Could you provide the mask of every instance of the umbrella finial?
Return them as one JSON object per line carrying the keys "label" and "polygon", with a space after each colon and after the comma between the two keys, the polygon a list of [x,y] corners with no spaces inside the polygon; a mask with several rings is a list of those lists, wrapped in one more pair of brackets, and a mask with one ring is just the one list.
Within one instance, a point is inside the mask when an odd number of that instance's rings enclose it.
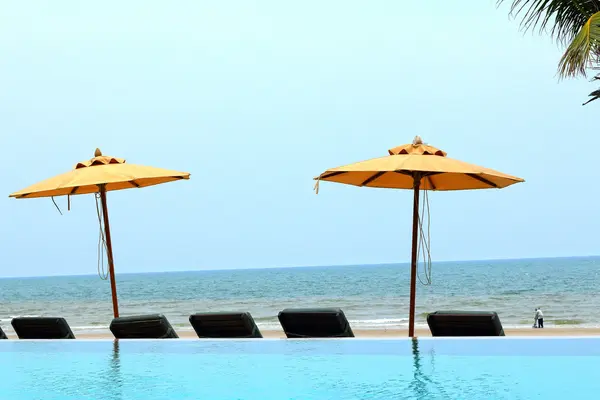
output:
{"label": "umbrella finial", "polygon": [[413,143],[413,147],[414,146],[422,145],[423,143],[423,142],[420,136],[418,134],[414,139],[412,145]]}
{"label": "umbrella finial", "polygon": [[99,157],[102,156],[102,153],[100,149],[98,148],[96,148],[94,155],[95,157]]}

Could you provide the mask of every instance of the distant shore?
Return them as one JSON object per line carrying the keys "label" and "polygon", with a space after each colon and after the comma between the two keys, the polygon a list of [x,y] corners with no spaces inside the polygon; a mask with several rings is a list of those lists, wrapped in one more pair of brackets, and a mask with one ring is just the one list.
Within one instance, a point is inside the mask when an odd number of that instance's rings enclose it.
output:
{"label": "distant shore", "polygon": [[[568,336],[600,336],[600,328],[569,328],[519,329],[509,328],[505,330],[506,336],[520,337],[545,337]],[[357,338],[404,338],[408,336],[407,329],[389,329],[387,330],[352,330]],[[96,340],[110,340],[115,338],[109,332],[105,333],[80,333],[74,332],[75,336],[79,339]],[[280,330],[262,330],[261,332],[264,338],[276,339],[279,338],[285,338],[285,334]],[[177,331],[180,338],[185,339],[193,339],[198,337],[194,331]],[[417,337],[431,337],[431,332],[427,329],[417,329],[415,333]],[[8,339],[17,339],[14,334],[7,333]]]}

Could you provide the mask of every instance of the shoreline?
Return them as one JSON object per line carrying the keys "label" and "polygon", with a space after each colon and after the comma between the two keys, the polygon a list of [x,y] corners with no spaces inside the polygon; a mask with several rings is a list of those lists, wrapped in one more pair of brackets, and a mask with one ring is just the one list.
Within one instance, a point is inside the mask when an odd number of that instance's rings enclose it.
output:
{"label": "shoreline", "polygon": [[[600,336],[600,328],[552,328],[535,329],[531,328],[527,329],[511,328],[504,329],[506,336],[519,337],[551,337],[570,336],[574,337],[593,336]],[[404,338],[408,337],[408,329],[399,329],[359,330],[353,330],[355,337],[360,338]],[[115,338],[110,332],[102,333],[82,333],[74,332],[77,339],[94,340],[111,340]],[[286,339],[284,332],[280,330],[261,330],[263,337],[270,339]],[[180,339],[197,339],[197,336],[193,330],[177,331],[177,333]],[[420,337],[431,337],[431,332],[425,328],[419,328],[415,330],[415,336]],[[14,340],[19,339],[11,332],[7,332],[7,337]]]}

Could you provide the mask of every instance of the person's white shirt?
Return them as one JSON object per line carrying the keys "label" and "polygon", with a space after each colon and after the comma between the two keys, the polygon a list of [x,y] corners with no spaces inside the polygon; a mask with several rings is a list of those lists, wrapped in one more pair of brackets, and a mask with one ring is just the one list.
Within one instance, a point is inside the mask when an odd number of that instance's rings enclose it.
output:
{"label": "person's white shirt", "polygon": [[535,314],[535,318],[536,320],[541,319],[543,318],[543,314],[541,310],[542,309],[537,309]]}

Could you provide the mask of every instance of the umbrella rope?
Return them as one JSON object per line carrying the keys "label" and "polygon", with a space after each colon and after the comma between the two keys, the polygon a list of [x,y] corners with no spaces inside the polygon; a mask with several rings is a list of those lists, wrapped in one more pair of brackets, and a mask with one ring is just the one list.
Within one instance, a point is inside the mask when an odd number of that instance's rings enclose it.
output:
{"label": "umbrella rope", "polygon": [[54,198],[54,196],[52,196],[51,199],[54,205],[60,214],[60,215],[64,215],[63,214],[59,207]]}
{"label": "umbrella rope", "polygon": [[97,214],[99,226],[98,253],[98,260],[97,268],[99,277],[103,280],[107,280],[109,275],[108,270],[105,268],[104,257],[107,251],[105,236],[104,232],[103,215],[101,209],[99,205],[100,195],[99,193],[95,193],[95,197]]}
{"label": "umbrella rope", "polygon": [[[421,213],[419,213],[419,237],[417,255],[417,276],[422,285],[431,285],[432,281],[431,275],[432,271],[430,244],[430,211],[428,195],[429,190],[423,190]],[[424,277],[422,278],[418,271],[419,258],[422,254],[423,260],[423,267]],[[425,217],[426,215],[426,232],[423,226]]]}
{"label": "umbrella rope", "polygon": [[[63,214],[61,210],[56,202],[53,195],[52,197],[51,195],[51,199],[54,205],[60,214],[60,215],[64,215]],[[70,211],[70,195],[67,195],[68,202],[68,206],[67,210]]]}

